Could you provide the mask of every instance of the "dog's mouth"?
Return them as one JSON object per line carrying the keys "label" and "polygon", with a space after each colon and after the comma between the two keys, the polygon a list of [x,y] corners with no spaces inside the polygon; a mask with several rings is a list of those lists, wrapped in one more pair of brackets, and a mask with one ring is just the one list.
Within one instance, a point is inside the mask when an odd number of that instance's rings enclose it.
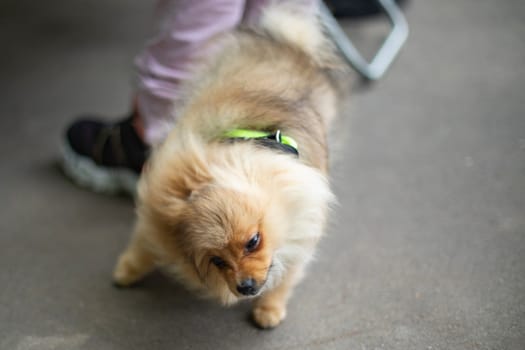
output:
{"label": "dog's mouth", "polygon": [[266,277],[262,282],[258,283],[257,284],[251,291],[247,292],[242,292],[236,285],[232,287],[230,285],[230,289],[233,294],[238,298],[243,299],[248,299],[257,297],[261,295],[266,289],[268,280],[269,280],[270,274],[274,266],[273,261],[270,265],[267,270]]}
{"label": "dog's mouth", "polygon": [[264,292],[267,280],[266,278],[265,280],[258,284],[256,288],[255,288],[249,292],[242,292],[236,287],[238,286],[230,287],[231,292],[238,298],[241,299],[247,299],[254,298],[259,296]]}

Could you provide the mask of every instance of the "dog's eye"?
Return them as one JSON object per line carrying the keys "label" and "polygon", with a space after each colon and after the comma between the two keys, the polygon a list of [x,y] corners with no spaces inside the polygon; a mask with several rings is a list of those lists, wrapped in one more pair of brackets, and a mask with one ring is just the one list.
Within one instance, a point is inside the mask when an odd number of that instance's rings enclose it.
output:
{"label": "dog's eye", "polygon": [[226,267],[227,264],[226,263],[223,259],[217,256],[213,256],[210,260],[214,265],[220,268],[222,268]]}
{"label": "dog's eye", "polygon": [[251,252],[255,250],[259,245],[260,241],[260,234],[258,231],[248,242],[245,246],[245,251],[247,252]]}

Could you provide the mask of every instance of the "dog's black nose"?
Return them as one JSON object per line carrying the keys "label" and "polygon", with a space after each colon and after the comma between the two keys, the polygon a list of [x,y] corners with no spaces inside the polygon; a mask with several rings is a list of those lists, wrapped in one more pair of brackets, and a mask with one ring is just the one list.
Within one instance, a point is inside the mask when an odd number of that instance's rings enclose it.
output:
{"label": "dog's black nose", "polygon": [[253,295],[257,294],[258,290],[256,286],[256,281],[252,278],[248,278],[241,281],[241,283],[237,285],[237,291],[242,294],[245,295]]}

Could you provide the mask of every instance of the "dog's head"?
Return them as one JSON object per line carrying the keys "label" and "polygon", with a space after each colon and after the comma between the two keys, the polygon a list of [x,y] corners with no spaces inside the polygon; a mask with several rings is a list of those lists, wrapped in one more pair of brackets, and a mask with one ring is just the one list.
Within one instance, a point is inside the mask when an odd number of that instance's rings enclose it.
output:
{"label": "dog's head", "polygon": [[279,216],[272,215],[273,210],[267,208],[272,205],[268,197],[254,188],[239,189],[212,184],[208,184],[191,194],[181,215],[179,236],[186,256],[190,257],[199,277],[208,290],[225,300],[255,296],[263,290],[272,273],[275,250],[281,245],[282,233],[278,226]]}
{"label": "dog's head", "polygon": [[153,224],[165,255],[176,265],[175,272],[190,286],[226,304],[230,304],[240,299],[256,296],[273,287],[280,281],[286,270],[299,260],[309,260],[314,246],[322,231],[326,213],[325,209],[331,195],[324,177],[314,170],[299,163],[290,157],[265,151],[254,152],[253,147],[236,146],[234,152],[227,145],[204,160],[186,153],[179,157],[170,154],[161,163],[162,153],[158,155],[141,181],[140,207],[139,212]]}

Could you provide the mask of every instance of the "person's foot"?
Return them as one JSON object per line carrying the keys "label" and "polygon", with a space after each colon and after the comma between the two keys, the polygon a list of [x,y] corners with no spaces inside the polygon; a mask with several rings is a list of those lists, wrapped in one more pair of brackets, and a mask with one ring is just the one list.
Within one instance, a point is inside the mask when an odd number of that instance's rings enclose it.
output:
{"label": "person's foot", "polygon": [[123,192],[131,195],[135,194],[137,181],[148,154],[149,147],[143,142],[137,133],[133,124],[133,115],[116,123],[106,123],[94,118],[86,118],[75,121],[66,131],[62,147],[62,165],[65,173],[75,182],[81,186],[100,193],[114,194]]}
{"label": "person's foot", "polygon": [[[331,10],[334,16],[338,18],[357,18],[370,16],[378,14],[382,12],[382,9],[377,0],[354,0],[350,1],[346,0],[329,0],[325,2]],[[405,2],[405,0],[396,0],[397,4],[401,4]]]}

